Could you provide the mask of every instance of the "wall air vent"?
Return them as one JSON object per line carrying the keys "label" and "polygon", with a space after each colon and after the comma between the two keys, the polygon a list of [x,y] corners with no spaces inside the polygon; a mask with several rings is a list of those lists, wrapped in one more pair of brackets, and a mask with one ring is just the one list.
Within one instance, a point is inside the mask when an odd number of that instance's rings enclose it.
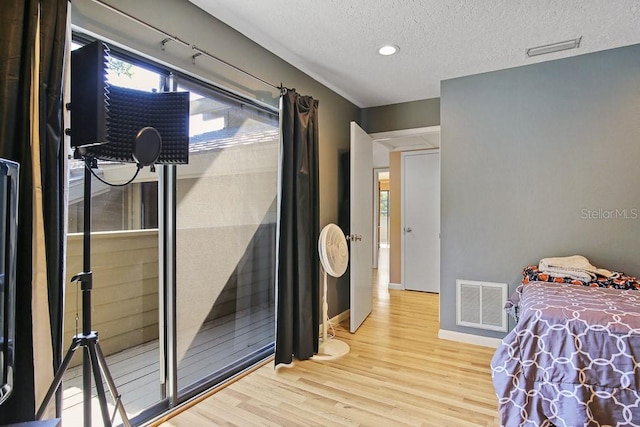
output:
{"label": "wall air vent", "polygon": [[458,279],[456,282],[456,324],[460,326],[465,326],[489,330],[507,332],[507,316],[504,306],[507,298],[508,286],[504,283],[496,283]]}

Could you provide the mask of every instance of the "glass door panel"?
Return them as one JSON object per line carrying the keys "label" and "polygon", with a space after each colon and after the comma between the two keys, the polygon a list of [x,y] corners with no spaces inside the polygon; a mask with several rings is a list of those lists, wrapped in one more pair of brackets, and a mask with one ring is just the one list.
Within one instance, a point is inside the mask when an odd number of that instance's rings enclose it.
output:
{"label": "glass door panel", "polygon": [[[157,175],[144,168],[132,183],[124,186],[110,186],[94,177],[92,181],[91,267],[93,274],[92,307],[92,329],[98,332],[100,346],[130,420],[163,399],[159,382],[158,307],[159,266],[158,261],[158,194]],[[65,316],[64,351],[68,349],[74,335],[82,332],[82,297],[79,284],[70,282],[72,276],[82,271],[83,242],[84,164],[83,160],[71,160],[69,186]],[[76,351],[72,362],[63,379],[63,422],[65,426],[83,425],[82,366],[82,347]],[[109,63],[107,76],[110,84],[143,90],[151,90],[158,87],[161,75],[113,58]],[[104,181],[114,185],[126,183],[136,173],[136,165],[98,160],[94,173]],[[94,384],[92,389],[93,421],[98,426],[102,422]],[[108,402],[113,413],[110,393],[105,386]]]}
{"label": "glass door panel", "polygon": [[276,202],[278,171],[279,127],[277,115],[227,98],[194,84],[182,83],[179,89],[191,92],[190,143],[189,164],[177,166],[176,221],[177,369],[179,396],[184,396],[202,387],[223,379],[254,362],[274,344],[274,303]]}

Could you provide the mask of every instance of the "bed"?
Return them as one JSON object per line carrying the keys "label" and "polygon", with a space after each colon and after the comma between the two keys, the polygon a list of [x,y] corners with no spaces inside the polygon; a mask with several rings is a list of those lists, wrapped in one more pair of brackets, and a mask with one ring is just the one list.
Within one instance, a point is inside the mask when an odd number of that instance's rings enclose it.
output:
{"label": "bed", "polygon": [[626,289],[617,289],[612,286],[580,286],[585,283],[531,280],[532,275],[525,275],[525,279],[517,290],[512,304],[519,317],[516,327],[506,336],[497,350],[491,362],[493,382],[499,402],[500,419],[503,426],[640,426],[640,293],[637,289],[637,282]]}

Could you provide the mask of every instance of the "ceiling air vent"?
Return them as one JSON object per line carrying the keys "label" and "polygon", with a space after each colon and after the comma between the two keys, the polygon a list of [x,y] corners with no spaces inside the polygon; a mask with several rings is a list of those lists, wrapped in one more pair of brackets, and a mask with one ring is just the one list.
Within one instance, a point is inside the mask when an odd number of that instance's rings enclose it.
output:
{"label": "ceiling air vent", "polygon": [[552,53],[566,50],[575,49],[579,47],[581,42],[582,36],[578,37],[578,38],[560,42],[545,45],[526,49],[525,52],[528,57],[530,57]]}

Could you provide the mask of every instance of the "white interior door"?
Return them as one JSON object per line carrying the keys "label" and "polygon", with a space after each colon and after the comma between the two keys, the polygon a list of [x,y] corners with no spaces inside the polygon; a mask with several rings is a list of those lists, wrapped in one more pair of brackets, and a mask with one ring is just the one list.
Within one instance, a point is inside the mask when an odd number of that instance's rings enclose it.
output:
{"label": "white interior door", "polygon": [[403,219],[402,282],[405,289],[439,293],[440,284],[440,166],[438,150],[403,153],[402,161],[402,205]]}
{"label": "white interior door", "polygon": [[373,139],[354,122],[351,122],[350,161],[350,287],[350,332],[355,332],[372,310],[372,268],[373,220]]}

